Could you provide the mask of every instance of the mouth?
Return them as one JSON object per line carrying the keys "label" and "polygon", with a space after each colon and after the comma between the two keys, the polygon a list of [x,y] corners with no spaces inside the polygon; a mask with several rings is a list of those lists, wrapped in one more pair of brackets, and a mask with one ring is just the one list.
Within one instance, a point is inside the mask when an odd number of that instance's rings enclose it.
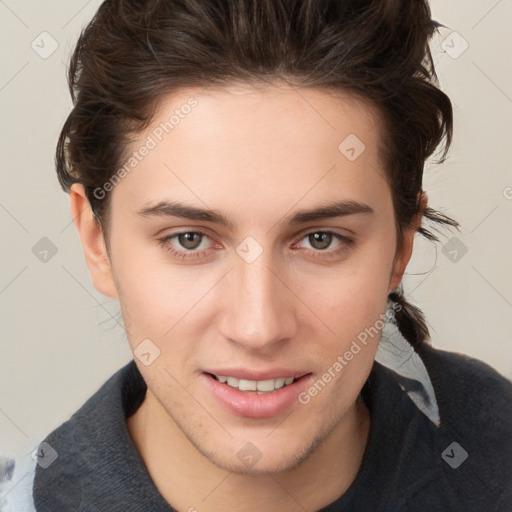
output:
{"label": "mouth", "polygon": [[275,379],[257,380],[240,379],[236,377],[211,374],[207,374],[219,382],[227,385],[242,392],[260,394],[274,393],[276,391],[292,384],[299,379],[292,377],[280,377]]}
{"label": "mouth", "polygon": [[[236,415],[251,418],[266,418],[276,416],[291,407],[298,401],[297,397],[305,389],[308,384],[311,373],[304,373],[292,376],[289,371],[287,376],[277,376],[273,378],[266,378],[256,380],[241,378],[241,373],[247,374],[249,372],[237,372],[240,376],[226,375],[208,372],[202,372],[203,381],[216,400],[223,408]],[[273,375],[279,375],[278,371]]]}

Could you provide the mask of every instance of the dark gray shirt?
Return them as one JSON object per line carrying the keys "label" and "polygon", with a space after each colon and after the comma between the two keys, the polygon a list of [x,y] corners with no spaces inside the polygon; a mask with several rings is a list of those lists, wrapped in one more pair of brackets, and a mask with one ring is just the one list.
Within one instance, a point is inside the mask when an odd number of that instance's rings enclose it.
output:
{"label": "dark gray shirt", "polygon": [[[440,421],[436,425],[410,397],[422,393],[421,381],[400,374],[376,361],[361,393],[371,413],[370,434],[360,470],[346,493],[322,511],[326,512],[371,511],[396,512],[436,512],[441,511],[512,512],[512,384],[489,366],[475,359],[423,345],[417,350],[431,382]],[[143,402],[146,386],[133,360],[116,373],[67,421],[50,434],[40,446],[47,450],[51,447],[59,456],[47,469],[37,465],[32,488],[36,512],[170,512],[174,510],[163,498],[152,481],[127,431],[126,420]],[[204,509],[198,496],[198,504],[190,503],[199,512]]]}

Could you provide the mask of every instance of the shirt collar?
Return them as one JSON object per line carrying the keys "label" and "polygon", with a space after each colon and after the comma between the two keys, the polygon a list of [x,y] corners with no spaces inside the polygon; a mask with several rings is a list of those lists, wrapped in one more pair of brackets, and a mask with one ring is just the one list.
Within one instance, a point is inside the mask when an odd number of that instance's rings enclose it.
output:
{"label": "shirt collar", "polygon": [[392,321],[387,321],[383,327],[375,360],[392,371],[395,379],[402,390],[406,392],[416,406],[436,427],[440,427],[440,416],[439,409],[433,386],[427,370],[421,358],[411,345],[400,332],[396,324]]}

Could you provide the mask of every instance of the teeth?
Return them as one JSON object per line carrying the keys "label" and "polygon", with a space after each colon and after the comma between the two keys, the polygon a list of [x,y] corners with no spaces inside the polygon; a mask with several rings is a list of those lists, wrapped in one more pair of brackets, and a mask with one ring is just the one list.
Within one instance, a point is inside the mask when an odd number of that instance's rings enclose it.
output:
{"label": "teeth", "polygon": [[256,386],[256,387],[258,391],[269,392],[274,390],[275,388],[275,381],[272,379],[267,380],[257,381]]}
{"label": "teeth", "polygon": [[239,385],[239,379],[237,378],[231,377],[227,377],[227,384],[232,387],[238,387]]}
{"label": "teeth", "polygon": [[240,391],[256,391],[257,387],[257,382],[255,381],[240,379],[238,386]]}
{"label": "teeth", "polygon": [[272,392],[285,386],[289,385],[294,381],[294,377],[271,379],[258,381],[242,379],[226,376],[215,376],[220,383],[226,383],[232,387],[237,388],[241,391],[258,391],[259,393]]}
{"label": "teeth", "polygon": [[275,389],[279,389],[283,387],[285,383],[286,378],[277,378],[279,379],[275,379],[275,385],[274,383]]}

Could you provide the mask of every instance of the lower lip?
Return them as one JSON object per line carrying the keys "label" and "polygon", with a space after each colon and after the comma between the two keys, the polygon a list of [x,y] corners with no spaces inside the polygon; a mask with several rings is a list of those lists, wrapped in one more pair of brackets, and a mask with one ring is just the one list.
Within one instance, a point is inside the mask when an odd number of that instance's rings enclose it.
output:
{"label": "lower lip", "polygon": [[205,380],[207,385],[215,397],[229,410],[233,413],[241,416],[253,418],[262,418],[275,416],[284,411],[297,401],[297,396],[303,391],[306,386],[306,381],[309,374],[302,377],[289,385],[269,393],[259,394],[252,392],[243,392],[224,383],[219,382],[213,377],[203,372],[202,376]]}

